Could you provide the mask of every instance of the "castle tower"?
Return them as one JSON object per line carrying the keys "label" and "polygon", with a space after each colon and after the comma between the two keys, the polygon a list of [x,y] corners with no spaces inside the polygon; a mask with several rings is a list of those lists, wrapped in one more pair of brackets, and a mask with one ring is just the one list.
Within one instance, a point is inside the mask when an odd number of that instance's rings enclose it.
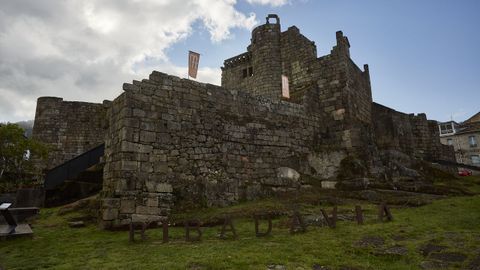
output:
{"label": "castle tower", "polygon": [[255,28],[252,32],[251,45],[248,46],[247,52],[228,59],[224,61],[224,67],[222,67],[222,86],[231,89],[237,89],[247,91],[252,94],[258,96],[263,96],[278,100],[281,96],[282,70],[281,47],[281,30],[279,17],[274,14],[269,14],[266,18],[266,23]]}
{"label": "castle tower", "polygon": [[[277,15],[269,14],[266,19],[266,24],[256,27],[252,32],[252,37],[251,44],[248,49],[252,54],[253,75],[255,86],[253,90],[253,94],[277,99],[281,97],[281,80],[282,70],[281,47],[281,28],[279,19]],[[276,23],[271,23],[269,19],[276,19]]]}

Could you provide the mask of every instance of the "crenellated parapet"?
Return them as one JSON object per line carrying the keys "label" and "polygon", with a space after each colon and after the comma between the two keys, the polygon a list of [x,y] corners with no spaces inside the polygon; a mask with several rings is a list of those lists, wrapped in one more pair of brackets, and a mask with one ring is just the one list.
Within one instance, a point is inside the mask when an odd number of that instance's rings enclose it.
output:
{"label": "crenellated parapet", "polygon": [[223,69],[221,70],[235,67],[241,64],[248,63],[250,63],[252,57],[250,52],[246,52],[228,59],[224,60],[224,67],[221,68]]}

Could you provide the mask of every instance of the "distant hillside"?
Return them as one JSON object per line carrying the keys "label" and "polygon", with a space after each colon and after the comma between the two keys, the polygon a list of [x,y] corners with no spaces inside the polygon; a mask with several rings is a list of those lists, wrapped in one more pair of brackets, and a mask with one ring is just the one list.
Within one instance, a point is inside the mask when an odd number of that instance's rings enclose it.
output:
{"label": "distant hillside", "polygon": [[33,124],[34,124],[34,120],[28,120],[24,121],[16,122],[16,124],[17,124],[25,130],[25,136],[28,136],[26,137],[31,138],[32,134]]}
{"label": "distant hillside", "polygon": [[[20,121],[13,124],[18,124],[19,126],[25,130],[25,136],[31,139],[32,133],[33,128],[34,120],[27,120],[25,121]],[[5,123],[0,123],[1,124],[7,124]]]}

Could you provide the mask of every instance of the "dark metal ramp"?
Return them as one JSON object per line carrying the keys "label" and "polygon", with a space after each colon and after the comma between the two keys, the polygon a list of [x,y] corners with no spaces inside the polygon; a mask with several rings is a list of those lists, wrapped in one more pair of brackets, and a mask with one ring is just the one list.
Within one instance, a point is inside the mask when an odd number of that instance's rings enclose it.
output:
{"label": "dark metal ramp", "polygon": [[48,171],[45,177],[44,186],[46,190],[52,190],[60,186],[67,180],[76,178],[80,173],[93,166],[99,163],[101,158],[104,154],[105,145],[102,144],[98,146],[68,161],[67,161]]}
{"label": "dark metal ramp", "polygon": [[458,167],[472,170],[480,172],[480,167],[478,166],[469,165],[461,163],[457,163],[452,161],[440,160],[433,160],[430,162],[436,163],[447,166],[456,167]]}

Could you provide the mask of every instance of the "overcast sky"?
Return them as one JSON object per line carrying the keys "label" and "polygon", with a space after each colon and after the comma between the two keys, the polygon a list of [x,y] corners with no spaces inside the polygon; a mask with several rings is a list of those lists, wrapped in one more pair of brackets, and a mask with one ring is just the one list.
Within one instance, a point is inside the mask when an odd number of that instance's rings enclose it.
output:
{"label": "overcast sky", "polygon": [[121,91],[122,83],[147,77],[151,70],[155,70],[186,77],[187,50],[198,51],[201,55],[198,81],[220,84],[220,67],[225,59],[245,51],[250,39],[250,32],[253,27],[264,22],[267,13],[279,13],[283,30],[296,24],[304,35],[317,43],[319,56],[329,53],[335,42],[335,31],[341,30],[349,37],[352,58],[359,66],[369,63],[374,100],[397,110],[410,113],[426,112],[429,118],[444,121],[451,119],[462,121],[480,110],[480,29],[480,1],[426,0],[368,0],[364,1],[350,0],[183,0],[63,0],[52,1],[46,0],[0,0],[0,122],[34,119],[36,99],[41,96],[58,96],[68,100],[99,102],[105,99],[113,100]]}

